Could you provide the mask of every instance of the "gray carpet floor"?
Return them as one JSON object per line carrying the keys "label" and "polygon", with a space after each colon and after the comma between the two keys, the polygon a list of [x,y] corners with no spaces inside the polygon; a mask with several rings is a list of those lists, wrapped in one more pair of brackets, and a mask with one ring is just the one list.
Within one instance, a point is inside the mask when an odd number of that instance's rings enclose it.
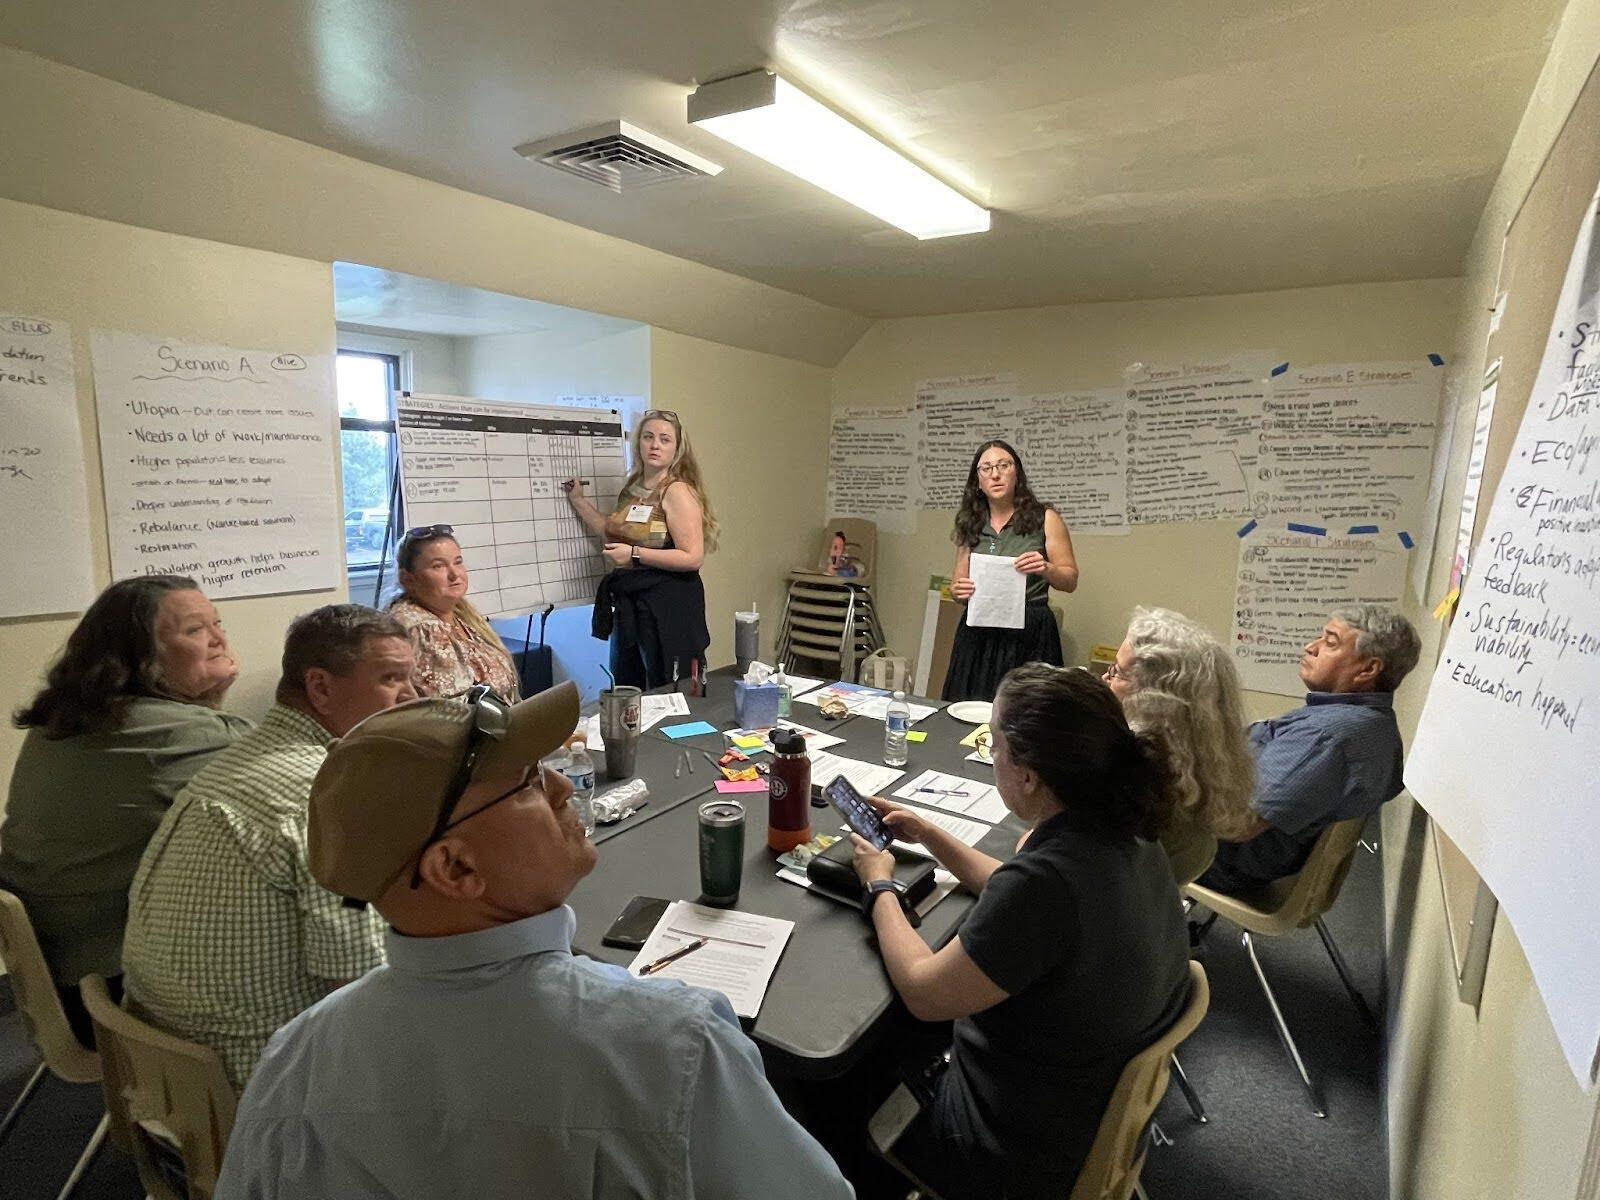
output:
{"label": "gray carpet floor", "polygon": [[[1179,1054],[1211,1118],[1204,1126],[1193,1121],[1182,1095],[1173,1087],[1156,1117],[1171,1144],[1151,1146],[1142,1178],[1151,1200],[1292,1200],[1324,1196],[1350,1200],[1383,1200],[1388,1190],[1379,1039],[1361,1023],[1314,931],[1258,941],[1258,954],[1309,1069],[1324,1089],[1328,1117],[1315,1118],[1273,1028],[1268,1009],[1234,927],[1219,920],[1207,940],[1204,961],[1213,991],[1209,1015]],[[48,1077],[0,1150],[0,1200],[43,1200],[55,1196],[102,1113],[98,1088],[70,1086]],[[1359,850],[1339,903],[1327,920],[1368,1001],[1376,1004],[1382,989],[1380,861]],[[7,1109],[31,1072],[35,1059],[0,979],[0,1113]],[[76,1194],[81,1200],[137,1200],[144,1195],[130,1159],[108,1144]]]}

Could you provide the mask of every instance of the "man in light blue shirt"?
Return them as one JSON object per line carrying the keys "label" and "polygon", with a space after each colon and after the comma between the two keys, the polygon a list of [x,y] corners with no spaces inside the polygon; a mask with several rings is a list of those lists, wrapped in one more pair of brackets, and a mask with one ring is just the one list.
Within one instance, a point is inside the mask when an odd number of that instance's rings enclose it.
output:
{"label": "man in light blue shirt", "polygon": [[1402,790],[1402,744],[1393,708],[1393,692],[1418,660],[1421,641],[1405,617],[1381,606],[1369,605],[1337,611],[1303,653],[1299,673],[1308,690],[1304,707],[1250,726],[1247,732],[1256,760],[1253,827],[1241,841],[1220,843],[1213,864],[1196,882],[1231,895],[1299,872],[1322,829],[1338,821],[1370,815]]}
{"label": "man in light blue shirt", "polygon": [[477,688],[467,701],[421,700],[372,716],[334,744],[310,796],[310,863],[319,883],[336,894],[373,903],[388,922],[387,964],[314,1005],[273,1037],[243,1097],[216,1194],[219,1200],[499,1197],[787,1198],[817,1200],[853,1197],[852,1189],[820,1146],[784,1111],[763,1075],[760,1059],[723,997],[663,980],[646,980],[570,953],[575,919],[563,900],[597,861],[562,776],[535,766],[573,730],[578,714],[576,690],[565,684],[513,707]]}

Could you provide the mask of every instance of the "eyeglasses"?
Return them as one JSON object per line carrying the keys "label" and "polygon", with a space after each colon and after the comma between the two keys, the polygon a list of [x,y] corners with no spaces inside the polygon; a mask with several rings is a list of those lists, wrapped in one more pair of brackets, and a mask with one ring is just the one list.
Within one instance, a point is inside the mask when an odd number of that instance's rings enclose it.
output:
{"label": "eyeglasses", "polygon": [[454,536],[453,526],[448,524],[435,524],[433,525],[414,527],[407,530],[404,535],[404,540],[413,541],[427,539],[435,537]]}
{"label": "eyeglasses", "polygon": [[993,741],[991,732],[986,730],[976,735],[973,742],[974,747],[979,757],[985,761],[993,761]]}
{"label": "eyeglasses", "polygon": [[977,466],[977,473],[982,476],[995,477],[1011,473],[1015,470],[1015,463],[1009,460],[997,462],[981,463]]}
{"label": "eyeglasses", "polygon": [[[471,781],[472,772],[486,743],[504,739],[510,723],[510,705],[487,684],[479,684],[471,688],[461,697],[471,708],[471,727],[465,752],[449,785],[444,794],[431,832],[418,851],[418,861],[413,870],[410,886],[415,891],[421,884],[420,865],[421,855],[450,828],[459,823],[450,821],[450,814]],[[490,802],[497,803],[526,788],[526,780],[516,788]]]}
{"label": "eyeglasses", "polygon": [[1130,671],[1121,667],[1113,661],[1106,668],[1101,677],[1103,681],[1118,680],[1131,680]]}

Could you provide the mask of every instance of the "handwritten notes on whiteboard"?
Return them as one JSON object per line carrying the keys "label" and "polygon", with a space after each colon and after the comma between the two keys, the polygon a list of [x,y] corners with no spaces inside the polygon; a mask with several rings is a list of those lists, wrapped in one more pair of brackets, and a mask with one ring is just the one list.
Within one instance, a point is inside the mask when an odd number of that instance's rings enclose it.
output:
{"label": "handwritten notes on whiteboard", "polygon": [[1140,368],[1128,385],[1128,519],[1135,524],[1206,520],[1245,515],[1251,511],[1261,421],[1268,388],[1268,355],[1240,354],[1220,359]]}
{"label": "handwritten notes on whiteboard", "polygon": [[1015,378],[1009,372],[984,375],[972,375],[925,381],[917,385],[916,398],[922,423],[918,454],[922,485],[921,506],[932,510],[955,509],[960,503],[974,452],[982,442],[999,437],[1015,446],[1018,436],[1018,414],[1015,399]]}
{"label": "handwritten notes on whiteboard", "polygon": [[1119,388],[1085,393],[1063,393],[1024,397],[1018,402],[1021,452],[1033,493],[1063,514],[1074,534],[1127,534],[1127,404]]}
{"label": "handwritten notes on whiteboard", "polygon": [[866,518],[876,522],[880,532],[914,533],[919,486],[916,467],[917,459],[918,414],[913,407],[847,408],[834,413],[829,450],[827,516]]}
{"label": "handwritten notes on whiteboard", "polygon": [[1600,888],[1600,814],[1595,782],[1600,776],[1600,236],[1599,195],[1592,199],[1571,258],[1531,395],[1494,496],[1461,602],[1433,676],[1404,777],[1410,790],[1474,864],[1514,925],[1570,1066],[1583,1086],[1592,1085],[1600,1035],[1600,990],[1595,987],[1595,963],[1600,960],[1600,923],[1586,918],[1586,908]]}
{"label": "handwritten notes on whiteboard", "polygon": [[0,312],[0,509],[11,518],[7,535],[13,566],[0,593],[0,617],[81,611],[95,595],[90,555],[84,457],[78,414],[71,334],[64,321]]}
{"label": "handwritten notes on whiteboard", "polygon": [[1241,682],[1246,689],[1298,696],[1306,692],[1297,672],[1303,648],[1321,631],[1333,609],[1358,604],[1378,604],[1398,608],[1404,583],[1406,550],[1394,533],[1351,536],[1304,520],[1257,523],[1240,541],[1237,571],[1233,647]]}
{"label": "handwritten notes on whiteboard", "polygon": [[1262,424],[1257,495],[1259,512],[1271,514],[1314,512],[1327,521],[1363,521],[1409,531],[1420,530],[1433,453],[1435,421],[1444,371],[1426,362],[1339,364],[1290,369],[1273,379]]}
{"label": "handwritten notes on whiteboard", "polygon": [[219,598],[326,589],[343,584],[343,555],[335,477],[337,423],[331,360],[286,348],[242,349],[95,330],[92,347],[113,574],[119,576],[166,573],[192,576],[209,596]]}

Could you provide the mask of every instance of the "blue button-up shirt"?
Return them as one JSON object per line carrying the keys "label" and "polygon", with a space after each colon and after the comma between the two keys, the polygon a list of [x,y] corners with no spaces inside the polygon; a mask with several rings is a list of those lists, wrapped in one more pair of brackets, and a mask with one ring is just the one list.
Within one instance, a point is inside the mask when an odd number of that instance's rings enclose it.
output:
{"label": "blue button-up shirt", "polygon": [[571,955],[575,916],[565,905],[537,916],[468,934],[425,940],[387,933],[387,963],[297,1016],[271,1040],[242,1099],[216,1194],[219,1200],[394,1197],[420,1200],[552,1197],[826,1200],[854,1194],[824,1150],[784,1111],[764,1077],[758,1052],[738,1026],[724,997],[669,981],[634,979],[624,969]]}
{"label": "blue button-up shirt", "polygon": [[1245,843],[1221,843],[1212,868],[1199,881],[1228,892],[1298,872],[1320,832],[1332,822],[1369,815],[1402,791],[1403,750],[1390,692],[1363,693],[1308,693],[1305,706],[1278,718],[1257,722],[1249,727],[1248,736],[1255,755],[1257,776],[1252,808],[1272,827]]}

